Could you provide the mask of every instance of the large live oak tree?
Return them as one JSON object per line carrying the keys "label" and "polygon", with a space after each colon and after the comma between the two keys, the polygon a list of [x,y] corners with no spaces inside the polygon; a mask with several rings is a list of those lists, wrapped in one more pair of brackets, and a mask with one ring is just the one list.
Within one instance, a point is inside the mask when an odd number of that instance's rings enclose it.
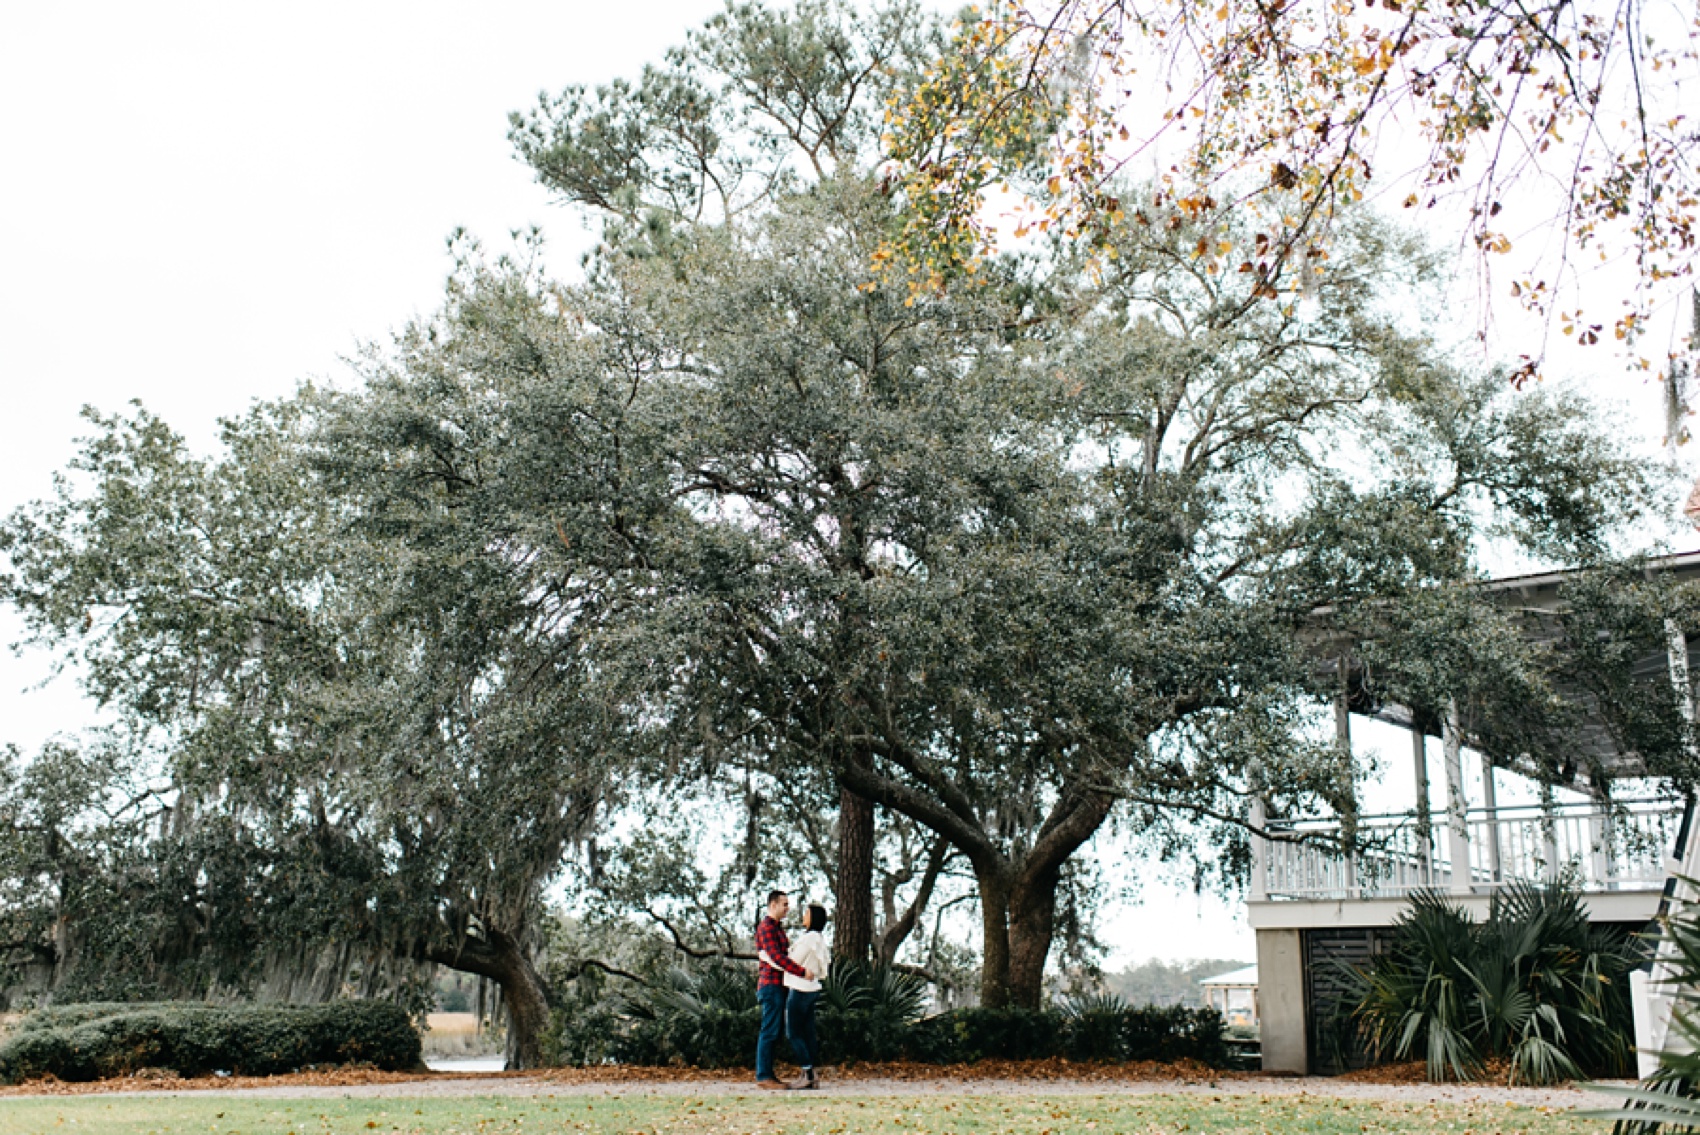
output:
{"label": "large live oak tree", "polygon": [[[1120,806],[1133,830],[1162,845],[1216,824],[1234,847],[1254,794],[1292,811],[1322,801],[1350,812],[1356,771],[1311,725],[1342,670],[1317,658],[1317,609],[1362,610],[1354,634],[1390,625],[1403,605],[1465,609],[1488,524],[1547,554],[1587,559],[1647,500],[1645,471],[1617,452],[1584,403],[1560,394],[1512,395],[1492,376],[1469,376],[1403,328],[1400,302],[1424,258],[1366,218],[1334,273],[1302,307],[1260,306],[1251,280],[1218,277],[1193,262],[1185,219],[1128,229],[1109,278],[1068,263],[987,265],[981,277],[924,297],[879,279],[868,256],[902,218],[878,186],[848,174],[823,179],[742,223],[652,229],[607,246],[584,287],[494,288],[462,314],[476,353],[454,345],[456,365],[519,376],[547,391],[554,360],[593,352],[619,399],[594,415],[563,402],[558,422],[506,415],[512,469],[575,468],[586,427],[607,432],[608,480],[555,476],[498,494],[544,516],[603,511],[614,539],[574,552],[642,566],[616,635],[598,635],[599,663],[657,732],[672,766],[756,768],[778,778],[805,764],[938,834],[971,865],[980,890],[985,1002],[1038,1004],[1065,865]],[[1423,639],[1424,664],[1468,690],[1467,652]],[[1502,626],[1496,649],[1543,681],[1514,627]],[[1404,645],[1381,635],[1379,664],[1398,673]]]}
{"label": "large live oak tree", "polygon": [[1426,698],[1480,687],[1483,656],[1521,683],[1479,693],[1510,717],[1550,707],[1547,665],[1510,622],[1478,619],[1468,586],[1493,533],[1557,561],[1597,559],[1650,498],[1647,473],[1619,451],[1586,402],[1458,369],[1412,320],[1429,267],[1419,249],[1360,214],[1340,217],[1329,272],[1277,303],[1256,272],[1225,272],[1203,255],[1227,223],[1180,204],[1125,218],[1103,234],[1114,255],[1080,260],[1064,245],[913,288],[877,266],[912,214],[870,171],[880,96],[923,55],[929,29],[906,7],[863,16],[815,3],[788,15],[738,7],[637,84],[570,92],[515,123],[515,139],[548,185],[609,219],[582,284],[552,282],[528,260],[485,262],[468,249],[442,309],[363,362],[360,384],[343,395],[310,394],[232,425],[228,460],[200,464],[150,418],[108,422],[59,497],[11,519],[5,594],[42,638],[79,653],[95,694],[157,739],[179,809],[240,818],[281,864],[325,862],[326,928],[502,980],[515,1024],[516,1062],[531,1062],[548,997],[525,949],[541,891],[608,793],[762,776],[842,793],[839,898],[868,948],[874,804],[926,830],[972,869],[981,906],[984,1003],[1038,1005],[1068,864],[1113,816],[1161,850],[1206,839],[1240,862],[1254,795],[1292,812],[1323,802],[1350,813],[1357,771],[1313,724],[1359,656]]}

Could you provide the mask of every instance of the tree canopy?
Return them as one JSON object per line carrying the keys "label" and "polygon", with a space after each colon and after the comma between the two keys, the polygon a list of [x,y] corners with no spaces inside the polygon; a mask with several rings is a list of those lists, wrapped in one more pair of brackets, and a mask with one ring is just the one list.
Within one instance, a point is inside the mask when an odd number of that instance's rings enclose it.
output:
{"label": "tree canopy", "polygon": [[[1588,344],[1608,334],[1630,346],[1641,367],[1668,374],[1663,350],[1635,346],[1650,317],[1691,274],[1697,201],[1695,142],[1681,91],[1696,67],[1693,10],[1668,4],[1474,3],[1434,0],[1261,3],[1116,0],[995,0],[961,19],[951,44],[922,82],[892,104],[887,139],[911,214],[898,245],[925,280],[960,269],[998,240],[997,187],[1011,187],[1034,208],[1026,223],[1100,243],[1122,218],[1174,205],[1204,225],[1198,260],[1249,274],[1270,300],[1301,292],[1328,268],[1336,222],[1352,204],[1392,183],[1402,185],[1403,207],[1421,212],[1456,202],[1458,242],[1476,252],[1484,275],[1517,242],[1544,249],[1541,257],[1493,279],[1521,304]],[[1631,261],[1635,279],[1612,306],[1580,293],[1576,270],[1596,259]],[[1159,169],[1157,181],[1132,196],[1117,184],[1123,170]],[[1217,230],[1247,216],[1257,219],[1237,236]],[[1535,374],[1541,359],[1527,356],[1512,376]]]}
{"label": "tree canopy", "polygon": [[[1361,208],[1337,210],[1326,272],[1272,301],[1264,275],[1219,270],[1221,248],[1269,241],[1257,224],[1131,184],[1118,195],[1150,207],[1108,215],[1095,250],[1061,240],[914,288],[880,264],[918,213],[875,165],[878,109],[936,48],[932,26],[903,4],[868,14],[823,1],[787,13],[737,6],[635,83],[568,92],[513,122],[514,142],[544,182],[606,224],[580,279],[551,279],[528,246],[494,258],[463,242],[441,307],[364,356],[346,390],[307,390],[226,424],[223,455],[202,460],[146,411],[104,418],[55,493],[0,526],[0,592],[36,638],[80,662],[91,694],[112,710],[121,759],[62,799],[27,769],[0,783],[27,951],[58,959],[54,911],[72,910],[77,865],[105,853],[175,918],[182,987],[206,988],[208,958],[264,959],[264,942],[355,949],[369,978],[404,981],[412,963],[453,965],[501,984],[517,1063],[537,1062],[554,992],[537,961],[546,889],[563,878],[663,921],[683,889],[711,890],[720,952],[738,952],[740,903],[780,855],[817,859],[868,948],[893,961],[947,868],[971,874],[980,920],[982,1001],[1037,1006],[1089,843],[1112,821],[1158,854],[1190,853],[1235,879],[1257,814],[1355,813],[1360,767],[1315,724],[1331,707],[1392,698],[1429,717],[1462,703],[1482,744],[1563,777],[1562,715],[1582,678],[1661,774],[1690,777],[1692,747],[1675,698],[1633,686],[1634,646],[1687,610],[1656,588],[1578,587],[1566,654],[1484,599],[1478,584],[1495,545],[1573,566],[1608,564],[1658,488],[1588,401],[1554,386],[1515,393],[1500,374],[1463,365],[1422,329],[1436,262],[1419,242]],[[679,802],[694,797],[745,809],[742,887],[718,888],[690,854]],[[880,896],[885,925],[874,942],[875,863],[897,847]],[[35,767],[92,758],[58,747]]]}

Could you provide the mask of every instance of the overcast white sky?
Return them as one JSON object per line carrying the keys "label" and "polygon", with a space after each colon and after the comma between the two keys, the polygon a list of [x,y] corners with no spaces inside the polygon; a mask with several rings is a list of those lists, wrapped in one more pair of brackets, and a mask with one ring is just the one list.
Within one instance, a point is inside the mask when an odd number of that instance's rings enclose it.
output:
{"label": "overcast white sky", "polygon": [[[492,0],[474,6],[430,1],[307,2],[287,4],[165,3],[10,4],[0,18],[0,434],[0,511],[48,493],[52,473],[70,458],[83,404],[111,410],[139,398],[203,448],[212,444],[216,418],[289,391],[302,379],[338,379],[343,356],[435,305],[447,267],[443,240],[458,225],[499,245],[509,231],[538,223],[548,232],[556,266],[573,265],[585,235],[512,156],[505,137],[507,112],[529,106],[539,90],[633,74],[721,5],[715,0],[650,0],[640,5]],[[1144,907],[1115,909],[1104,928],[1116,964],[1152,957],[1252,957],[1239,905],[1193,896],[1146,875]],[[74,732],[89,713],[65,680],[26,694],[48,671],[44,658],[0,656],[0,740],[30,749],[55,732]],[[0,635],[16,638],[16,624],[0,619]]]}

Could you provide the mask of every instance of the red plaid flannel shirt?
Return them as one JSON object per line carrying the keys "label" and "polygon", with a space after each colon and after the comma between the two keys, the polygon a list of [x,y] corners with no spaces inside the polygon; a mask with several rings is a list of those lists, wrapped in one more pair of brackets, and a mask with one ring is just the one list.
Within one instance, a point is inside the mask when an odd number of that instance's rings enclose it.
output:
{"label": "red plaid flannel shirt", "polygon": [[783,984],[783,971],[799,977],[806,977],[806,970],[789,958],[789,939],[781,924],[770,916],[764,916],[758,924],[755,937],[758,952],[765,951],[777,964],[772,966],[764,962],[758,963],[758,987]]}

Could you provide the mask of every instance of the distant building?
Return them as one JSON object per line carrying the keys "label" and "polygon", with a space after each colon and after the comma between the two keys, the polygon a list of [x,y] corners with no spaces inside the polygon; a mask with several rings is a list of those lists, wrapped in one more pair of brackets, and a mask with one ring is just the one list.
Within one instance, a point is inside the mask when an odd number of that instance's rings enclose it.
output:
{"label": "distant building", "polygon": [[1217,1009],[1230,1027],[1250,1027],[1258,1025],[1257,985],[1258,981],[1258,966],[1252,964],[1215,977],[1200,980],[1204,1006]]}

